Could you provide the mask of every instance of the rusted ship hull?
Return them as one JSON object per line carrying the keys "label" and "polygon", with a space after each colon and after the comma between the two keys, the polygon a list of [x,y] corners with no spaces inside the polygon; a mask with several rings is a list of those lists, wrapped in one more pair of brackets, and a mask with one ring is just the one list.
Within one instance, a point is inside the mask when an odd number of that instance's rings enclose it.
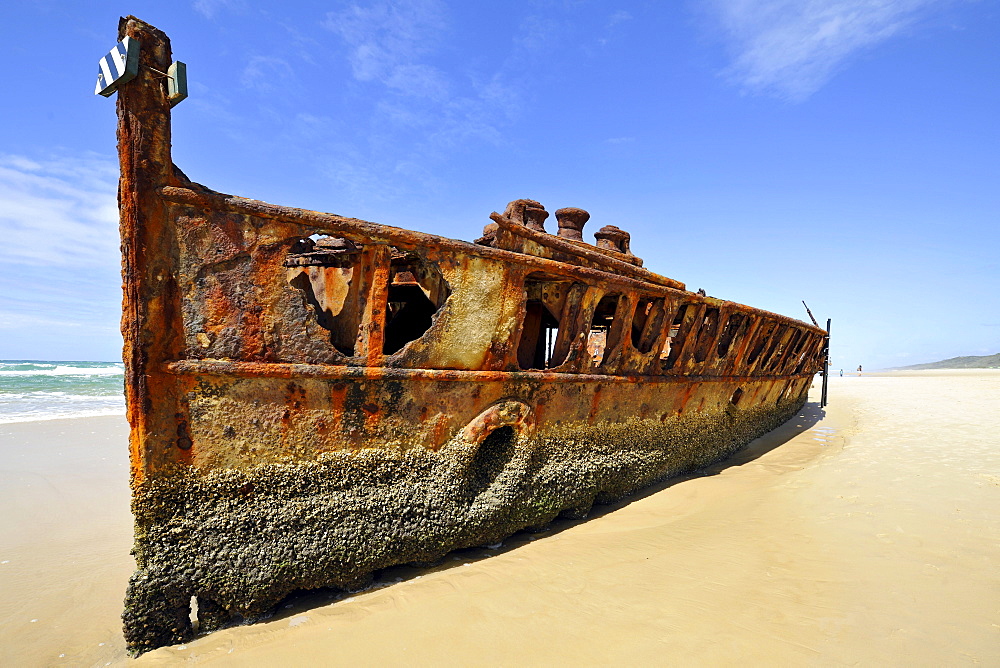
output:
{"label": "rusted ship hull", "polygon": [[628,235],[610,225],[600,230],[596,247],[581,241],[583,211],[559,210],[559,236],[544,232],[545,209],[531,200],[515,200],[476,244],[215,193],[186,179],[170,162],[170,112],[161,78],[171,61],[165,35],[132,17],[119,30],[141,44],[139,75],[118,90],[125,354],[137,563],[123,615],[129,648],[138,653],[191,636],[191,600],[196,598],[200,631],[260,616],[296,589],[357,586],[378,569],[399,563],[431,561],[456,548],[492,543],[518,530],[544,525],[562,513],[576,515],[666,477],[715,462],[788,419],[802,406],[824,343],[824,331],[799,321],[687,291],[681,283],[646,271],[628,247]]}
{"label": "rusted ship hull", "polygon": [[[207,631],[234,620],[259,618],[292,591],[324,587],[359,588],[374,571],[395,564],[432,562],[453,549],[495,543],[521,529],[541,527],[558,516],[583,517],[594,503],[606,503],[664,478],[717,461],[795,414],[803,402],[797,389],[782,401],[762,380],[748,390],[769,396],[766,405],[741,411],[726,408],[661,417],[628,417],[632,403],[644,400],[648,411],[670,411],[678,400],[664,399],[690,393],[700,404],[728,391],[714,382],[685,387],[663,382],[630,396],[623,395],[616,421],[592,419],[586,409],[570,411],[560,423],[549,421],[532,437],[474,442],[458,438],[436,451],[421,447],[369,447],[356,450],[330,449],[317,456],[304,456],[303,439],[281,439],[278,425],[287,404],[302,401],[320,422],[339,381],[307,379],[273,387],[273,401],[261,413],[272,420],[264,438],[239,438],[242,466],[219,466],[210,470],[182,469],[138,485],[135,490],[137,571],[130,586],[125,619],[129,644],[138,651],[190,638],[190,599],[197,596],[200,631]],[[533,391],[518,383],[525,405],[547,392],[555,405],[577,406],[577,398],[597,400],[608,389],[598,380],[550,391],[541,384]],[[350,381],[346,392],[391,397],[393,381]],[[461,398],[469,392],[449,381],[421,382],[427,395]],[[392,443],[418,442],[421,431],[388,429],[374,437]],[[244,381],[226,381],[217,386],[222,394],[261,389]],[[507,384],[495,382],[482,386],[483,397],[512,397]],[[295,463],[276,463],[296,449],[303,458]],[[227,424],[236,422],[224,411],[209,414]],[[204,434],[193,434],[196,443],[213,435],[209,426]]]}

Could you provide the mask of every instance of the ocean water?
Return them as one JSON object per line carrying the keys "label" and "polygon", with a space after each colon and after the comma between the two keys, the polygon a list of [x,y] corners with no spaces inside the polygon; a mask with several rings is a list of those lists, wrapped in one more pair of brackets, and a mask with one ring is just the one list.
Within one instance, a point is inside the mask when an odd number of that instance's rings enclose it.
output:
{"label": "ocean water", "polygon": [[123,381],[124,365],[119,362],[9,360],[2,360],[0,364],[0,423],[20,422],[61,418],[124,414],[125,410]]}

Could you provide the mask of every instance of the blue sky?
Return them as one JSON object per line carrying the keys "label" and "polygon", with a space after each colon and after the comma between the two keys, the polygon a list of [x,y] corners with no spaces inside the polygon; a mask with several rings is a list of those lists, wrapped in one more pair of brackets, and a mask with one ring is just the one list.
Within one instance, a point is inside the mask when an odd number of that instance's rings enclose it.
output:
{"label": "blue sky", "polygon": [[647,267],[717,296],[806,319],[800,300],[805,298],[819,319],[833,318],[833,366],[873,368],[1000,352],[1000,5],[988,0],[786,0],[455,2],[428,0],[256,3],[245,0],[198,0],[192,3],[35,2],[10,5],[0,28],[0,71],[4,84],[0,134],[0,358],[118,359],[120,299],[113,101],[92,95],[97,61],[115,43],[118,15],[131,12],[170,35],[176,59],[187,62],[191,97],[174,109],[174,161],[193,179],[217,190],[471,240],[509,200],[528,196],[553,209],[574,205],[591,211],[590,232],[608,223],[627,229]]}

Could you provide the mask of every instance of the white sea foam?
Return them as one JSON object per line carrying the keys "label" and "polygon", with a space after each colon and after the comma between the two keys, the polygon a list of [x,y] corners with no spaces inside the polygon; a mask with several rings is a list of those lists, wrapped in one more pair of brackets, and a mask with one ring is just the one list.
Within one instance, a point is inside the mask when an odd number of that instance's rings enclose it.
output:
{"label": "white sea foam", "polygon": [[49,410],[42,412],[23,412],[0,415],[0,424],[5,424],[63,419],[106,416],[125,415],[125,407],[117,407],[95,408],[87,410],[69,411],[64,412]]}
{"label": "white sea foam", "polygon": [[[50,368],[32,369],[6,369],[0,368],[0,376],[108,376],[124,374],[124,366],[120,364],[110,366],[98,367],[80,367],[57,365]],[[32,366],[44,366],[38,364]]]}
{"label": "white sea foam", "polygon": [[123,398],[116,395],[78,395],[56,391],[33,391],[35,392],[6,393],[0,394],[0,406],[9,405],[18,401],[35,402],[42,402],[60,404],[78,402],[82,403],[105,400],[116,401]]}
{"label": "white sea foam", "polygon": [[55,419],[111,415],[123,415],[125,411],[124,396],[120,394],[112,395],[80,395],[63,392],[36,392],[25,392],[0,393],[0,424]]}
{"label": "white sea foam", "polygon": [[0,424],[7,424],[65,419],[125,415],[125,408],[117,409],[112,409],[99,409],[84,411],[61,413],[47,412],[43,414],[17,414],[0,416]]}
{"label": "white sea foam", "polygon": [[1,360],[0,365],[0,423],[5,423],[100,415],[121,415],[125,409],[122,383],[124,371],[124,364],[111,362],[26,360]]}

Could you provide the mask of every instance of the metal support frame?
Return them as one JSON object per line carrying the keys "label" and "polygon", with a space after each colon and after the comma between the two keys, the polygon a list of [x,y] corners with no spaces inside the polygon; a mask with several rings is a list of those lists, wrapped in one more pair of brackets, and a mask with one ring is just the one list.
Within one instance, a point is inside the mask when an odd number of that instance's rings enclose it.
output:
{"label": "metal support frame", "polygon": [[831,319],[828,318],[826,326],[826,340],[824,345],[822,387],[820,405],[821,409],[828,404],[827,395],[828,397],[828,384],[830,361],[829,350],[831,323]]}

